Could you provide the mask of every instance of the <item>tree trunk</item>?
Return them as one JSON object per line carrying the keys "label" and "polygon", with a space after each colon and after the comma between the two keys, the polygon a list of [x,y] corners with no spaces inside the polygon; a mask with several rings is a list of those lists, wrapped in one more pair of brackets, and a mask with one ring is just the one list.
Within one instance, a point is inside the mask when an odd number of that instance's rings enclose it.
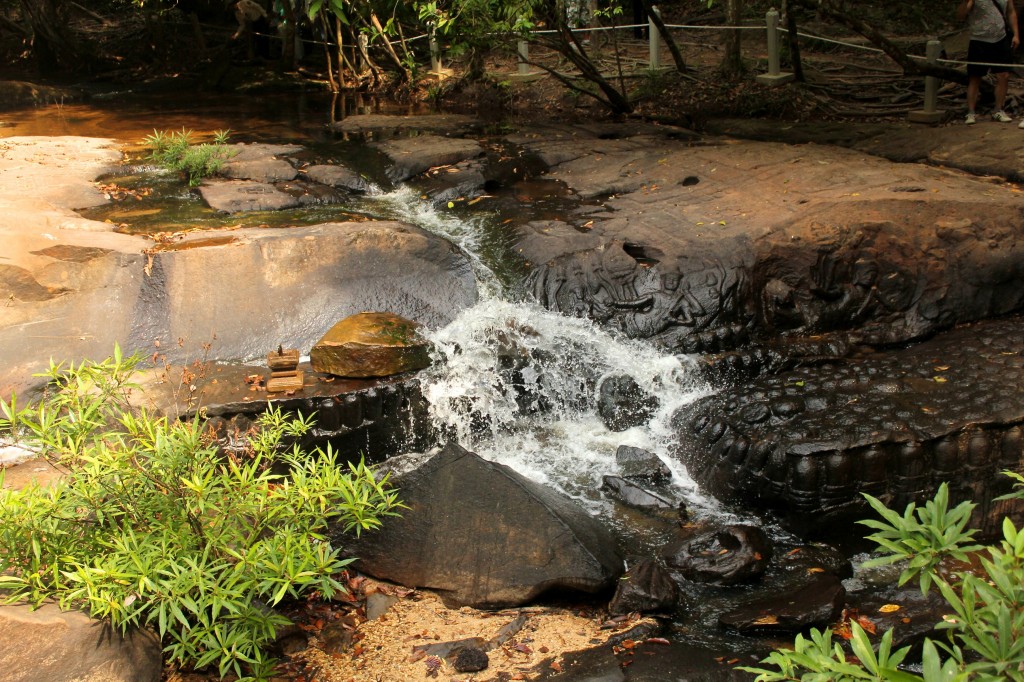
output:
{"label": "tree trunk", "polygon": [[[728,78],[736,78],[744,72],[741,49],[741,31],[727,29],[723,40],[724,54],[720,69],[723,75]],[[726,24],[730,26],[741,26],[743,0],[726,0]]]}
{"label": "tree trunk", "polygon": [[791,64],[793,71],[796,82],[805,82],[799,46],[798,29],[795,14],[788,0],[783,0],[782,9],[785,16],[787,32],[787,43],[789,48]]}
{"label": "tree trunk", "polygon": [[52,74],[62,69],[76,70],[82,67],[82,52],[68,30],[66,17],[58,0],[21,0],[22,15],[27,18],[32,30],[32,52],[41,73]]}
{"label": "tree trunk", "polygon": [[281,59],[282,65],[285,70],[295,70],[297,66],[296,51],[296,13],[291,0],[286,0],[281,4],[284,14],[284,30],[281,35],[282,39],[282,48]]}

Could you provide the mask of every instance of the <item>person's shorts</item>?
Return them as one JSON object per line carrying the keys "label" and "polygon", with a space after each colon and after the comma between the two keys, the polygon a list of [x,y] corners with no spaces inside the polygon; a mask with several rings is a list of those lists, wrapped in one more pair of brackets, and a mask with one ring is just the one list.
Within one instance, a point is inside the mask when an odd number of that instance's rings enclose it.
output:
{"label": "person's shorts", "polygon": [[[1011,70],[1012,56],[1011,39],[1008,34],[1004,39],[994,43],[973,40],[969,42],[967,61],[972,62],[967,65],[967,72],[969,76],[983,76],[990,72],[995,73],[1007,72]],[[972,63],[978,62],[988,64],[1005,64],[1008,66],[985,66]]]}

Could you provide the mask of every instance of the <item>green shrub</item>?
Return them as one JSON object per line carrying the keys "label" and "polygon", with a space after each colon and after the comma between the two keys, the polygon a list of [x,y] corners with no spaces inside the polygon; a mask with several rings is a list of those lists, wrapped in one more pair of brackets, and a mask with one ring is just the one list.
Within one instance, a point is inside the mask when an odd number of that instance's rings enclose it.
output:
{"label": "green shrub", "polygon": [[227,159],[234,155],[235,151],[224,148],[231,131],[215,131],[213,143],[192,144],[192,132],[184,129],[179,132],[168,132],[154,130],[153,134],[143,139],[143,143],[150,149],[149,159],[155,163],[176,172],[184,173],[191,188],[197,186],[203,178],[216,174]]}
{"label": "green shrub", "polygon": [[[200,669],[214,664],[222,677],[229,673],[263,679],[271,675],[273,661],[264,650],[287,619],[269,608],[285,600],[314,595],[328,598],[344,589],[334,577],[349,563],[325,537],[329,523],[357,533],[377,527],[400,506],[393,491],[363,463],[339,466],[330,450],[308,454],[282,443],[307,431],[311,422],[270,409],[259,421],[259,431],[246,455],[223,455],[204,433],[204,421],[173,422],[127,408],[131,375],[140,358],[123,358],[117,348],[113,357],[102,362],[50,368],[51,388],[38,404],[24,409],[0,400],[0,429],[26,439],[69,468],[67,477],[49,487],[0,491],[0,582],[6,601],[55,599],[64,607],[81,607],[121,628],[147,624],[160,634],[168,660]],[[277,473],[271,462],[286,466],[288,474]]]}
{"label": "green shrub", "polygon": [[[868,537],[878,545],[883,554],[865,565],[880,565],[903,562],[904,568],[899,579],[900,586],[918,576],[922,593],[936,587],[948,603],[952,614],[936,626],[948,632],[945,641],[924,640],[920,676],[898,668],[911,647],[891,652],[892,631],[885,633],[875,654],[865,632],[854,622],[850,622],[853,635],[850,644],[855,658],[848,660],[842,645],[832,642],[832,631],[811,630],[810,641],[798,636],[794,648],[775,651],[761,662],[772,667],[740,669],[756,674],[758,682],[797,680],[808,682],[846,682],[856,680],[873,680],[895,682],[1024,681],[1024,530],[1018,530],[1009,518],[1003,520],[1003,539],[995,546],[985,548],[972,543],[973,530],[965,529],[974,505],[966,502],[949,510],[947,484],[942,484],[934,498],[921,508],[910,503],[902,516],[886,508],[877,498],[865,496],[882,518],[860,522],[877,531]],[[940,568],[946,558],[967,562],[975,553],[980,567],[947,575]],[[1017,480],[1017,490],[1006,497],[1024,498],[1024,478],[1018,473],[1004,472]]]}

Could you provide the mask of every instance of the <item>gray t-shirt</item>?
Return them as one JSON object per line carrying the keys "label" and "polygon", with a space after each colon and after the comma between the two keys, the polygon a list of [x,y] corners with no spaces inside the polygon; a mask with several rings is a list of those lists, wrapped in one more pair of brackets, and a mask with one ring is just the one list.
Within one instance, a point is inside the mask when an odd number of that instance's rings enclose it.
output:
{"label": "gray t-shirt", "polygon": [[1006,34],[1005,23],[1003,18],[1008,0],[975,0],[968,18],[971,31],[971,40],[986,42],[999,42]]}

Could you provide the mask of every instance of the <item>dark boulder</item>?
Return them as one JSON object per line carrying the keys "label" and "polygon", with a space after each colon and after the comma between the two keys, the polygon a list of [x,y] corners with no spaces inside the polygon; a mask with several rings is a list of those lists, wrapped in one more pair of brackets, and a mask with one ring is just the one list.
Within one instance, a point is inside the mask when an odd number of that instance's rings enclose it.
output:
{"label": "dark boulder", "polygon": [[662,553],[668,566],[679,570],[684,577],[697,582],[730,585],[757,579],[763,575],[773,554],[771,543],[764,531],[757,527],[746,525],[731,525],[724,528],[672,543],[664,548]]}
{"label": "dark boulder", "polygon": [[659,484],[667,482],[671,477],[671,472],[666,464],[655,454],[644,449],[621,444],[617,449],[615,455],[621,476],[627,480],[651,484]]}
{"label": "dark boulder", "polygon": [[610,588],[622,571],[622,562],[615,550],[615,540],[602,524],[561,494],[529,480],[505,466],[484,460],[453,442],[419,468],[393,479],[401,499],[408,507],[399,518],[388,519],[381,530],[364,534],[357,541],[343,540],[347,550],[359,558],[357,568],[373,576],[405,585],[438,590],[446,604],[453,607],[504,608],[528,603],[549,590],[558,589],[594,593]]}
{"label": "dark boulder", "polygon": [[660,404],[658,398],[644,390],[633,378],[627,375],[614,375],[603,378],[598,387],[598,413],[607,428],[613,431],[623,431],[633,427],[646,424],[654,415]]}
{"label": "dark boulder", "polygon": [[724,614],[718,620],[722,626],[747,634],[760,633],[794,633],[803,631],[811,627],[824,627],[832,623],[840,614],[845,602],[846,592],[840,579],[829,573],[810,574],[809,580],[802,586],[743,605]]}
{"label": "dark boulder", "polygon": [[654,558],[643,558],[630,566],[617,584],[617,589],[607,609],[611,615],[623,615],[635,612],[646,612],[669,613],[675,609],[680,597],[679,589],[669,573]]}

